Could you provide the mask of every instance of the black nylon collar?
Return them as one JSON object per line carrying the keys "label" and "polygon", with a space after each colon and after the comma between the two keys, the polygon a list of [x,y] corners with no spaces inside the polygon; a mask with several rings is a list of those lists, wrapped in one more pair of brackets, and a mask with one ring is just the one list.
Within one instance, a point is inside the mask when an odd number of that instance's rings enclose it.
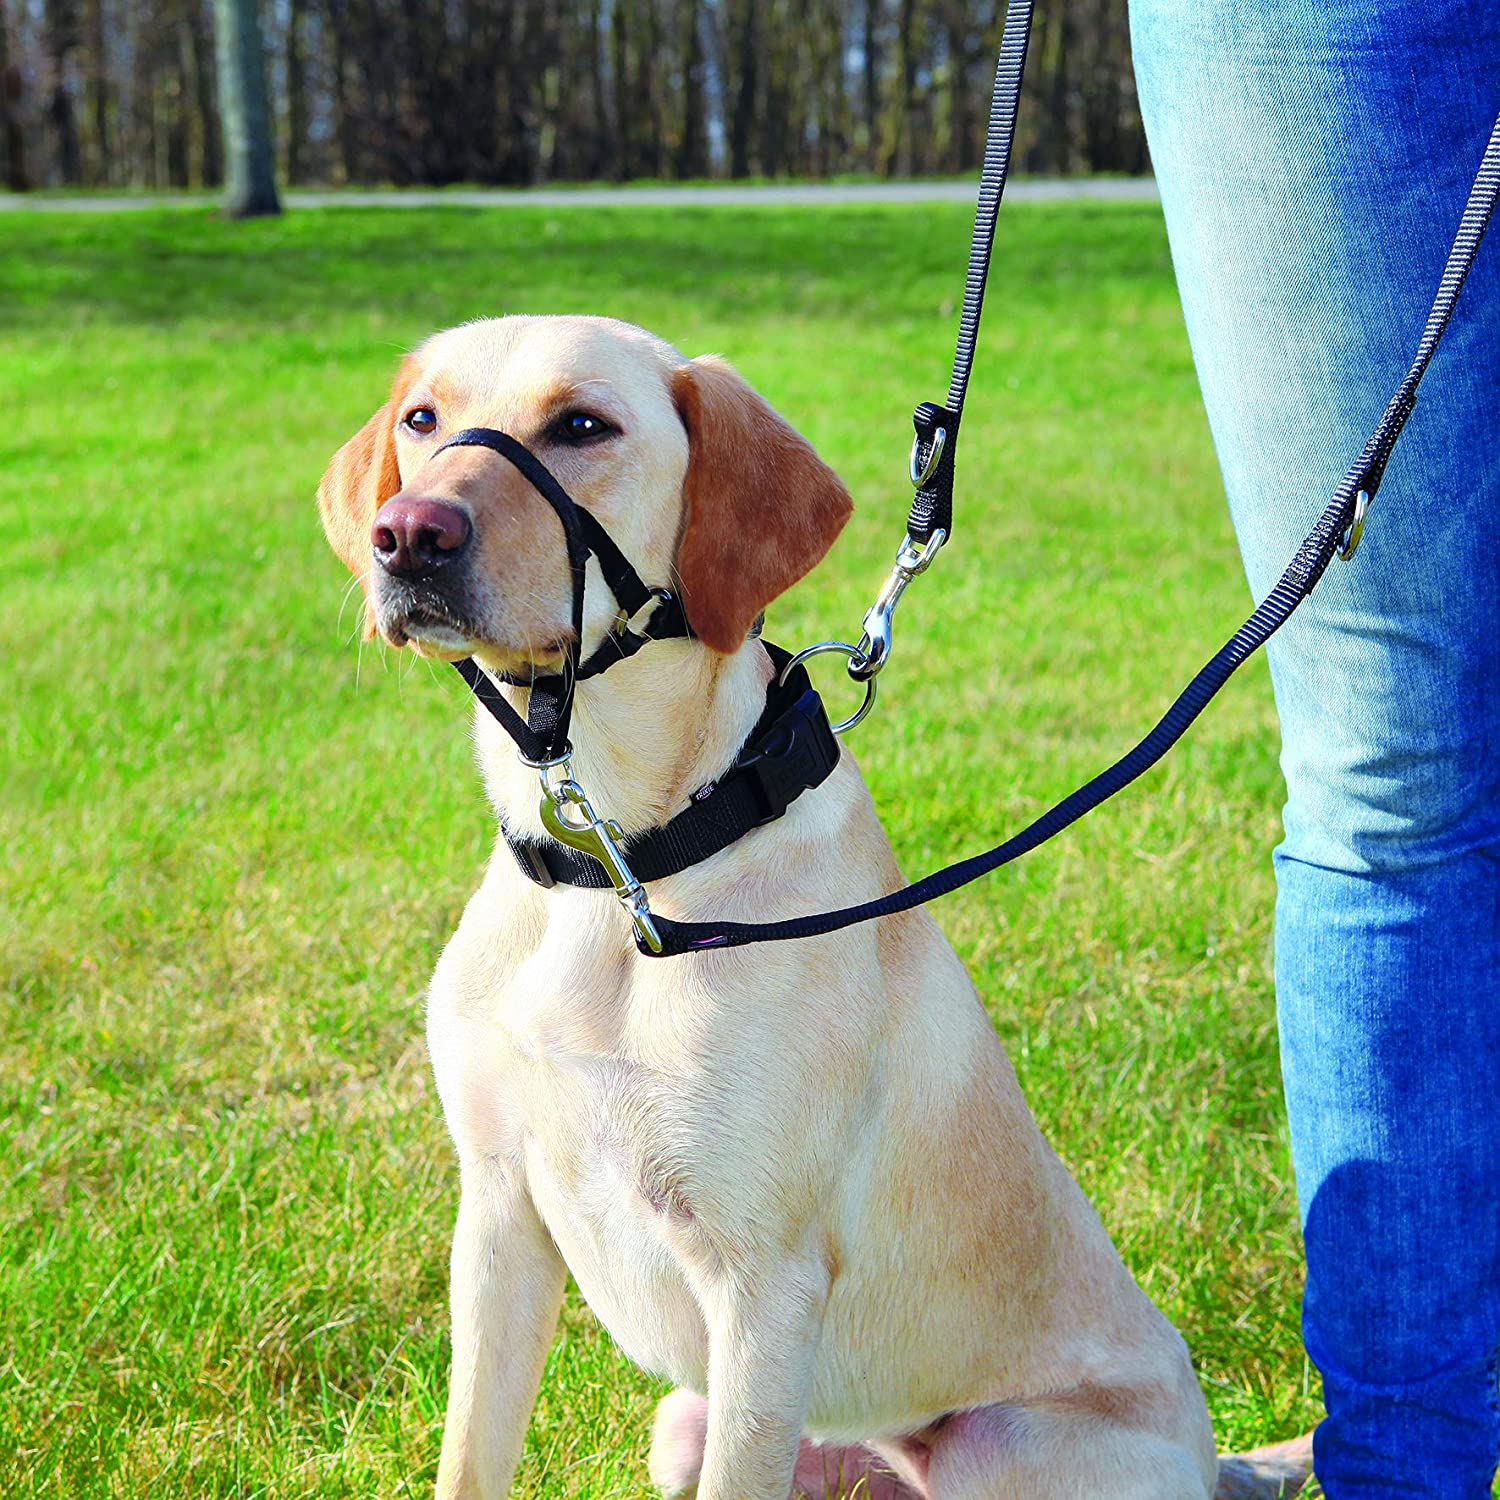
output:
{"label": "black nylon collar", "polygon": [[[783,649],[763,641],[774,667],[764,711],[729,770],[694,794],[690,804],[667,823],[624,841],[623,854],[642,884],[665,878],[706,860],[761,825],[781,817],[796,798],[824,781],[838,763],[840,751],[822,704],[803,667],[797,666],[781,680],[791,658]],[[524,839],[501,830],[522,871],[538,885],[608,889],[613,884],[600,862],[551,839]]]}

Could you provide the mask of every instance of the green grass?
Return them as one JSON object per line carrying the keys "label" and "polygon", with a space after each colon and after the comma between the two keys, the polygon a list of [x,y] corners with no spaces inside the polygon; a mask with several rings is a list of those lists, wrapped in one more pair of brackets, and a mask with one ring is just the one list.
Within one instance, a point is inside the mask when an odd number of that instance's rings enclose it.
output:
{"label": "green grass", "polygon": [[[367,650],[358,672],[341,571],[319,537],[312,492],[328,455],[380,401],[399,352],[435,327],[494,312],[590,310],[643,322],[690,351],[726,352],[818,445],[852,485],[859,513],[828,564],[772,613],[770,634],[788,645],[853,631],[901,536],[910,407],[944,392],[969,223],[963,208],[308,213],[233,227],[193,213],[7,218],[0,256],[5,704],[0,733],[8,784],[0,808],[0,1226],[0,1493],[180,1497],[422,1494],[435,1472],[446,1369],[445,1256],[457,1182],[421,1040],[422,987],[493,837],[470,760],[461,684]],[[852,740],[909,874],[988,846],[1126,747],[1239,620],[1247,604],[1154,207],[1094,204],[1007,209],[964,441],[958,540],[908,597],[877,713]],[[1127,1261],[1192,1344],[1224,1447],[1291,1434],[1316,1417],[1316,1389],[1298,1344],[1299,1251],[1277,1071],[1270,964],[1271,869],[1281,791],[1268,678],[1254,663],[1163,769],[1041,853],[941,904],[937,913],[972,970],[1044,1128],[1099,1206]],[[570,1300],[516,1490],[532,1497],[641,1497],[652,1387]],[[835,712],[849,689],[827,675]]]}

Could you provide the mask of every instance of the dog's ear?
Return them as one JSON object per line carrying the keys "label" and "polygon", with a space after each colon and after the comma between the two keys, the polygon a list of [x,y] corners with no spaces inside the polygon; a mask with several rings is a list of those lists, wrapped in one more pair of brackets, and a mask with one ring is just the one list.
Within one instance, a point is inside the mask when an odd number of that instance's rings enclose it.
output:
{"label": "dog's ear", "polygon": [[[335,454],[318,487],[318,503],[325,534],[332,548],[367,591],[371,553],[370,533],[377,510],[401,488],[393,431],[403,402],[418,374],[417,358],[409,355],[404,358],[388,401]],[[374,626],[367,613],[366,634],[371,634]]]}
{"label": "dog's ear", "polygon": [[737,650],[763,608],[821,561],[853,511],[843,483],[804,440],[723,360],[703,356],[675,370],[672,394],[689,438],[689,463],[684,487],[685,522],[676,563],[685,612],[697,636],[722,654]]}

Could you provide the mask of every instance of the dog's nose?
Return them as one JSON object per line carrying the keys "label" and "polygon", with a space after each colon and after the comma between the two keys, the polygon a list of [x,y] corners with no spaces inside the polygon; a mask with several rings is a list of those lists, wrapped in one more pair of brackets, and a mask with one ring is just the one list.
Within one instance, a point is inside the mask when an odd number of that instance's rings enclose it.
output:
{"label": "dog's nose", "polygon": [[385,572],[396,577],[415,578],[454,561],[462,554],[471,537],[472,527],[467,515],[456,506],[437,500],[398,496],[383,505],[375,517],[371,535],[374,555]]}

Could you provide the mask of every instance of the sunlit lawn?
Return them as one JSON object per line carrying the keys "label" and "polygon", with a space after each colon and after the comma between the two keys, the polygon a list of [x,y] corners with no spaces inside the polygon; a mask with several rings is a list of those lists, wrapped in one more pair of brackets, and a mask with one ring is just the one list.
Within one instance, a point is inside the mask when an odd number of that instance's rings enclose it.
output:
{"label": "sunlit lawn", "polygon": [[[436,1469],[446,1365],[445,1254],[457,1183],[422,1044],[422,987],[494,834],[472,770],[460,684],[355,646],[342,573],[319,535],[311,496],[327,456],[380,401],[399,352],[433,328],[499,311],[600,311],[645,323],[690,352],[723,351],[822,448],[856,493],[858,517],[821,573],[773,611],[768,634],[791,645],[853,630],[902,533],[910,407],[944,392],[969,223],[962,207],[319,212],[234,227],[190,212],[5,219],[0,226],[0,506],[8,560],[0,590],[5,794],[0,803],[0,1173],[0,1494],[179,1497],[422,1494]],[[1158,211],[1138,205],[1016,206],[1005,213],[963,448],[958,538],[905,604],[878,711],[853,739],[908,874],[988,846],[1127,746],[1236,623],[1247,603],[1189,360]],[[1255,663],[1164,768],[1053,846],[941,905],[937,913],[972,969],[1044,1127],[1093,1197],[1135,1273],[1190,1340],[1224,1446],[1291,1434],[1317,1414],[1297,1331],[1300,1268],[1275,1055],[1269,943],[1279,781],[1268,680]],[[539,1404],[518,1495],[641,1497],[652,1387],[571,1302]]]}

